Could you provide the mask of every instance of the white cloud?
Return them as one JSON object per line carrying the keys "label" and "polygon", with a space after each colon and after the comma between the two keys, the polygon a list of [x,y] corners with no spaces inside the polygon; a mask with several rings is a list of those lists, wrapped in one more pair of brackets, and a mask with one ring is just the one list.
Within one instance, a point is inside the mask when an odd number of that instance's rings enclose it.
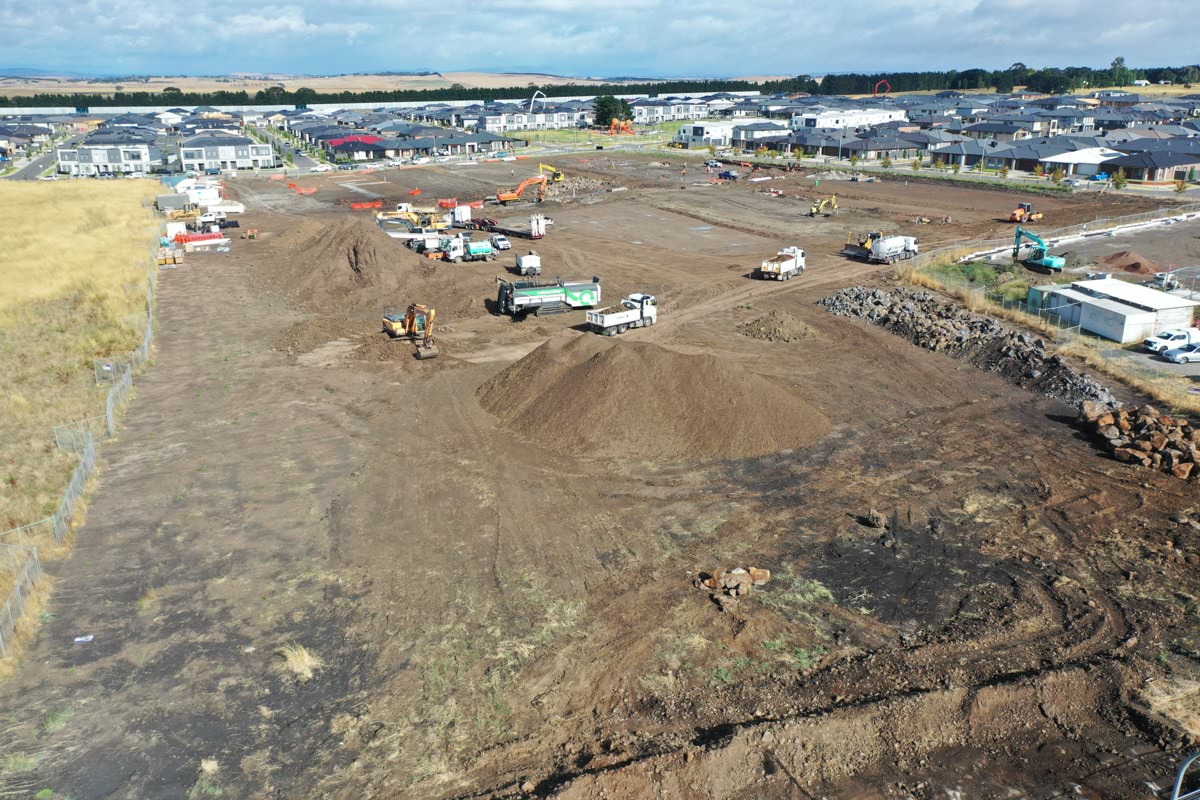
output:
{"label": "white cloud", "polygon": [[866,0],[855,3],[798,6],[790,0],[763,0],[752,6],[721,0],[454,0],[431,6],[404,0],[289,0],[272,2],[213,0],[200,6],[181,0],[62,0],[52,4],[0,0],[0,59],[8,66],[74,69],[93,72],[212,73],[243,71],[322,73],[428,69],[484,69],[594,75],[730,75],[1005,67],[1018,60],[1033,66],[1105,65],[1119,54],[1132,66],[1158,66],[1189,57],[1163,41],[1163,34],[1190,17],[1193,0],[1142,0],[1132,16],[1128,6],[1112,0]]}

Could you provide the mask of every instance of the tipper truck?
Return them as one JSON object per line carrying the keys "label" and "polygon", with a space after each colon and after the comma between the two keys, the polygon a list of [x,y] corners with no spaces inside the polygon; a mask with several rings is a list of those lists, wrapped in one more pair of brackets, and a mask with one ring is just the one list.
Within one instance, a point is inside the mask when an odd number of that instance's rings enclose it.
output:
{"label": "tipper truck", "polygon": [[589,281],[566,281],[560,277],[550,281],[510,281],[502,277],[497,277],[498,289],[496,313],[520,317],[532,312],[541,315],[568,312],[577,309],[595,307],[601,300],[600,276],[595,276]]}
{"label": "tipper truck", "polygon": [[493,261],[496,257],[495,249],[489,241],[473,241],[459,237],[442,239],[439,246],[442,253],[442,259],[456,263],[476,261]]}
{"label": "tipper truck", "polygon": [[624,333],[627,329],[653,325],[657,320],[657,299],[652,295],[640,293],[632,293],[618,305],[598,311],[588,311],[585,319],[595,332],[609,336]]}
{"label": "tipper truck", "polygon": [[788,280],[804,271],[806,267],[805,254],[803,250],[797,247],[787,247],[782,249],[774,256],[761,262],[761,266],[752,273],[753,277],[761,279]]}

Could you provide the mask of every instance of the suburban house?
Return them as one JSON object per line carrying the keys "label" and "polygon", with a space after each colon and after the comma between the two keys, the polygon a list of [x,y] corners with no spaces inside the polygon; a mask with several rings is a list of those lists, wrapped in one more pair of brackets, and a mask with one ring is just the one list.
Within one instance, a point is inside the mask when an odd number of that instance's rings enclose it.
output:
{"label": "suburban house", "polygon": [[672,99],[659,100],[655,99],[637,99],[630,103],[633,113],[633,121],[638,124],[654,124],[671,121],[686,120],[699,120],[709,115],[707,103],[699,101]]}
{"label": "suburban house", "polygon": [[277,163],[272,145],[259,143],[249,137],[217,131],[205,131],[187,139],[180,145],[180,159],[183,170],[202,171],[208,169],[220,169],[225,170],[274,167]]}
{"label": "suburban house", "polygon": [[965,136],[978,139],[988,139],[1003,142],[1010,142],[1033,137],[1032,127],[1025,124],[1005,122],[996,122],[984,121],[965,126],[960,133]]}
{"label": "suburban house", "polygon": [[1091,176],[1101,172],[1107,172],[1111,171],[1107,162],[1124,154],[1106,147],[1098,146],[1043,157],[1039,160],[1046,172],[1050,173],[1061,168],[1067,176]]}
{"label": "suburban house", "polygon": [[1172,182],[1178,180],[1186,180],[1200,172],[1200,150],[1191,152],[1164,150],[1149,150],[1141,152],[1122,155],[1105,163],[1106,171],[1114,172],[1119,169],[1123,169],[1125,174],[1130,180],[1150,182]]}
{"label": "suburban house", "polygon": [[774,125],[767,120],[761,119],[701,121],[681,126],[672,140],[673,143],[684,148],[727,147],[731,146],[735,129],[761,124]]}
{"label": "suburban house", "polygon": [[865,128],[895,120],[903,120],[907,118],[906,111],[899,109],[867,108],[823,108],[792,116],[791,127],[795,129],[808,128]]}
{"label": "suburban house", "polygon": [[91,134],[81,143],[75,146],[59,148],[56,152],[57,172],[61,174],[90,176],[105,175],[148,174],[166,165],[164,155],[156,145],[157,134],[152,129],[132,128],[101,129]]}

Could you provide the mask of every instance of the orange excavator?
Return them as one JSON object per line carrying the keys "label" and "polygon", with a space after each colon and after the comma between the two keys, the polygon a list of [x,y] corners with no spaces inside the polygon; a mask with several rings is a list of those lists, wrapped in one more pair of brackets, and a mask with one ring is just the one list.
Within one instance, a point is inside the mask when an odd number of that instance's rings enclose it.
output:
{"label": "orange excavator", "polygon": [[632,120],[624,120],[613,118],[610,125],[609,135],[625,134],[633,135],[635,133],[633,129]]}
{"label": "orange excavator", "polygon": [[514,190],[498,190],[496,201],[501,204],[521,200],[526,189],[536,185],[538,186],[536,197],[536,202],[542,202],[545,198],[546,190],[549,179],[547,175],[539,175],[523,180]]}

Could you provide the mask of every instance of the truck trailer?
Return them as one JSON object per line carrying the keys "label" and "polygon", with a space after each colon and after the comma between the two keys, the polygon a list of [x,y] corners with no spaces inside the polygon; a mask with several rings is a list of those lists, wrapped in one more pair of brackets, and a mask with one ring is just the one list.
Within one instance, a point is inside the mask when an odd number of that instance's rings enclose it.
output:
{"label": "truck trailer", "polygon": [[497,277],[498,289],[496,313],[519,317],[532,313],[543,315],[568,312],[577,309],[595,307],[601,300],[600,276],[595,276],[589,281],[566,281],[560,277],[550,281],[510,281],[503,277]]}

